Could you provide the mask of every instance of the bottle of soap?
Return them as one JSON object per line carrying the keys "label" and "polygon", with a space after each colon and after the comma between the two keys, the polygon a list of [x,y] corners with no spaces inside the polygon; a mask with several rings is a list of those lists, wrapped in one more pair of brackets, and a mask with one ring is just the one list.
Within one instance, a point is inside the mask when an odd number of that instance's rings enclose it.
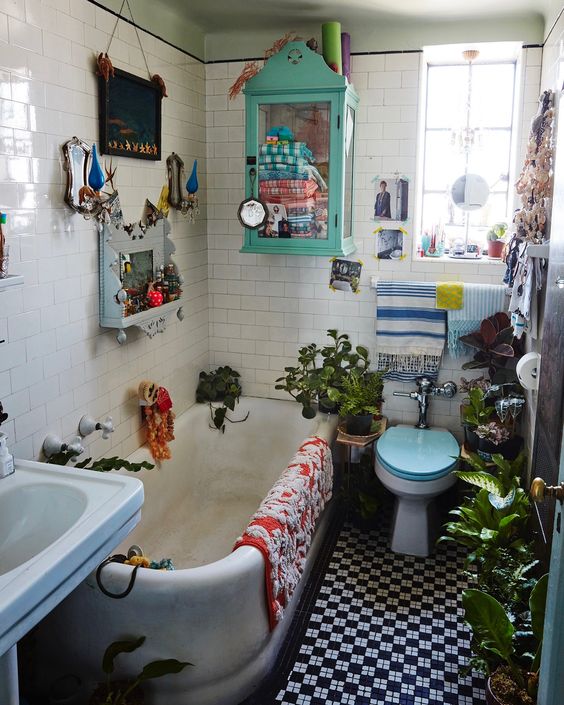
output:
{"label": "bottle of soap", "polygon": [[0,432],[0,479],[6,477],[14,472],[14,463],[13,456],[8,452],[7,441],[7,436]]}

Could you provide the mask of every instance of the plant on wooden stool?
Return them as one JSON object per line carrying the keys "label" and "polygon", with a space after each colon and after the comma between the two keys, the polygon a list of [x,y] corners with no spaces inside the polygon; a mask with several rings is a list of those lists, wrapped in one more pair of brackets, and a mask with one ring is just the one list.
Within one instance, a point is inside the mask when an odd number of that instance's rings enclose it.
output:
{"label": "plant on wooden stool", "polygon": [[347,431],[354,435],[368,435],[374,415],[379,414],[383,399],[384,371],[367,373],[354,369],[342,380],[342,390],[334,389],[329,389],[329,398],[333,401],[340,403],[340,412],[341,416],[347,417]]}

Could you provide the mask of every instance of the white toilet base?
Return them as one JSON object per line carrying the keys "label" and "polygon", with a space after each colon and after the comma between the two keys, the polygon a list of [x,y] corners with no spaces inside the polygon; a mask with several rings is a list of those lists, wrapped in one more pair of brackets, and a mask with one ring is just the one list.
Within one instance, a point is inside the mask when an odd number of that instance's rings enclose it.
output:
{"label": "white toilet base", "polygon": [[439,524],[434,499],[447,490],[456,482],[456,477],[452,472],[438,480],[420,481],[412,481],[397,477],[384,468],[376,457],[375,466],[376,474],[386,489],[395,495],[395,506],[391,542],[391,548],[393,552],[423,557],[427,557],[434,550],[434,543],[439,533]]}
{"label": "white toilet base", "polygon": [[438,533],[438,523],[433,498],[427,500],[419,498],[412,499],[404,497],[396,497],[391,539],[391,550],[395,553],[426,557],[432,552],[433,545]]}

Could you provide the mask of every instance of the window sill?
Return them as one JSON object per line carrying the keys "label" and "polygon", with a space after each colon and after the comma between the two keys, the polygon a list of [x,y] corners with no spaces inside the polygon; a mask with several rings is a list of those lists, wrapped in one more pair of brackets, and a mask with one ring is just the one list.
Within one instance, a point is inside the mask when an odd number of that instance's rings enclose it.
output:
{"label": "window sill", "polygon": [[486,265],[500,266],[505,267],[505,263],[500,259],[493,259],[486,256],[479,258],[459,258],[449,257],[447,254],[440,257],[419,257],[414,254],[412,261],[414,263],[430,263],[453,264],[464,264],[462,265],[470,264],[474,265],[478,264],[479,266]]}

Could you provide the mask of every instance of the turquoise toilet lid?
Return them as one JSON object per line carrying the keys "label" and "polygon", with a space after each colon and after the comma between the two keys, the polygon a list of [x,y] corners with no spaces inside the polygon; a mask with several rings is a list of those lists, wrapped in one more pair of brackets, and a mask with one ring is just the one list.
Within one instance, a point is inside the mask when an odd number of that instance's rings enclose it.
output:
{"label": "turquoise toilet lid", "polygon": [[383,467],[395,476],[412,481],[427,481],[441,478],[455,468],[460,451],[459,444],[450,432],[430,429],[419,429],[412,427],[390,427],[381,437],[378,441],[376,449],[378,458]]}

